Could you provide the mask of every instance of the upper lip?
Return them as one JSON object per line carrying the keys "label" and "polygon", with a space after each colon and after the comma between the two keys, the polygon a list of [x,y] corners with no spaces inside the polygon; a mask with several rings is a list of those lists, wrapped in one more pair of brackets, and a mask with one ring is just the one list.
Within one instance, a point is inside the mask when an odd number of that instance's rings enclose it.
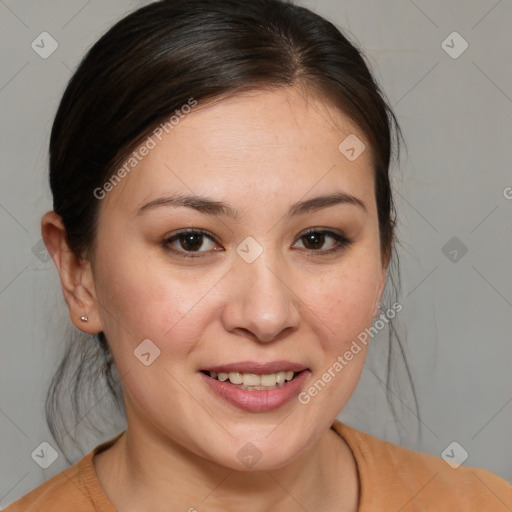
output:
{"label": "upper lip", "polygon": [[228,373],[232,372],[249,373],[258,375],[262,375],[276,373],[282,371],[290,371],[299,372],[307,369],[307,367],[302,364],[283,360],[281,361],[275,361],[266,363],[262,363],[253,361],[244,361],[207,367],[202,369],[203,371],[216,372],[223,372]]}

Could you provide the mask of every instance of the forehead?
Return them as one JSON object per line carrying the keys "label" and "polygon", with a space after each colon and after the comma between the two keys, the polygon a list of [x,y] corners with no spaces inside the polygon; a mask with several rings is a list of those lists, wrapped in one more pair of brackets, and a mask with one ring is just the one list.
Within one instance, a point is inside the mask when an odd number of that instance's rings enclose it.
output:
{"label": "forehead", "polygon": [[[204,105],[199,104],[179,120],[160,140],[153,136],[152,147],[108,195],[105,202],[127,211],[135,211],[141,204],[165,193],[184,192],[235,202],[247,209],[269,199],[269,195],[276,200],[299,199],[310,192],[332,192],[333,188],[363,197],[369,202],[373,191],[373,174],[369,145],[364,134],[349,118],[333,107],[314,96],[305,96],[293,87],[270,91],[261,90],[246,92]],[[367,148],[352,162],[340,149],[340,143],[355,136]]]}

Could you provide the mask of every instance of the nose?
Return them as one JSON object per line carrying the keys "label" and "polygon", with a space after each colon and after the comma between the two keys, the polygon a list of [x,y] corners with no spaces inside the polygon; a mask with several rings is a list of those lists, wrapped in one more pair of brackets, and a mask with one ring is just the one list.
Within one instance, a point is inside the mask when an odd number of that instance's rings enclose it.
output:
{"label": "nose", "polygon": [[289,272],[285,267],[284,263],[278,264],[277,258],[271,257],[265,251],[254,262],[248,263],[239,257],[234,263],[235,267],[230,274],[228,297],[223,311],[222,320],[226,331],[246,336],[260,342],[266,342],[275,341],[297,330],[300,322],[300,300],[293,288]]}

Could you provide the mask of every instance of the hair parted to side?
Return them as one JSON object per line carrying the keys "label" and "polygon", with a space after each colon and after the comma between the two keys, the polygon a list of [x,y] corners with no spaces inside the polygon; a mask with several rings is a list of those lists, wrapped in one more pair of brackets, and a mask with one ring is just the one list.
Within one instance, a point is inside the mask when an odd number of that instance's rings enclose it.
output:
{"label": "hair parted to side", "polygon": [[[349,117],[365,134],[371,147],[382,259],[389,262],[389,281],[396,296],[400,288],[399,262],[395,247],[396,214],[393,202],[389,171],[392,157],[398,158],[402,136],[397,120],[368,68],[363,55],[333,24],[305,8],[284,0],[161,0],[136,10],[116,23],[90,49],[69,81],[59,106],[51,132],[49,169],[54,211],[62,217],[70,246],[79,258],[93,258],[100,200],[92,193],[112,176],[140,143],[192,97],[201,105],[251,89],[274,89],[293,85],[314,93]],[[122,414],[123,410],[120,382],[104,333],[99,333],[95,338],[85,335],[72,339],[51,383],[46,400],[46,412],[49,429],[65,455],[64,442],[68,435],[75,447],[79,445],[75,428],[108,391]],[[387,398],[396,420],[390,385],[395,352],[402,356],[417,412],[418,405],[403,346],[390,318],[386,381]],[[71,405],[66,419],[65,394]],[[90,404],[83,402],[84,391],[88,393]]]}

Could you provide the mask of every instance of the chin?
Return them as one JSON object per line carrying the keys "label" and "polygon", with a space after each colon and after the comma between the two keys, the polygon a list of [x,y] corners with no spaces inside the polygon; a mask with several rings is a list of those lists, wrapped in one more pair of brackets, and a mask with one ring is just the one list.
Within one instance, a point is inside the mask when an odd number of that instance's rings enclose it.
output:
{"label": "chin", "polygon": [[290,431],[284,428],[280,431],[276,430],[269,435],[275,428],[275,424],[272,428],[257,429],[260,434],[255,434],[255,428],[251,429],[251,434],[245,435],[240,431],[235,440],[230,437],[227,445],[220,452],[205,454],[206,458],[217,464],[233,470],[244,472],[251,472],[276,470],[287,466],[299,457],[308,448],[308,438],[297,439],[296,436],[290,435]]}

